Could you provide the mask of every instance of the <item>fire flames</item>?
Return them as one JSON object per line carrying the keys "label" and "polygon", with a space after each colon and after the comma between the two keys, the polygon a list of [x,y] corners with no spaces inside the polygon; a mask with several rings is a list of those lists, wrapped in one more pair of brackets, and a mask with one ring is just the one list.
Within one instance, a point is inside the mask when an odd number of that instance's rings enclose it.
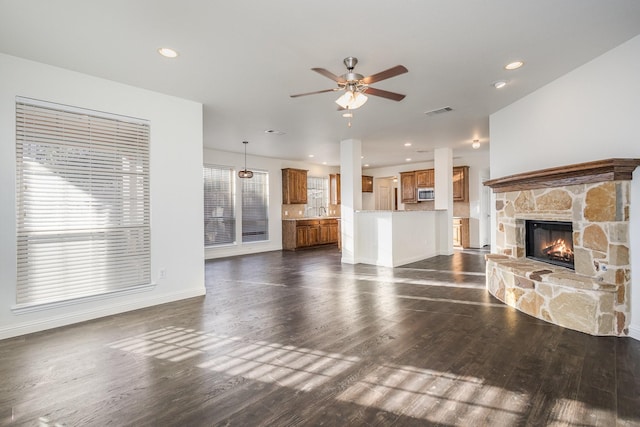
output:
{"label": "fire flames", "polygon": [[562,261],[567,262],[572,262],[574,256],[572,248],[566,243],[564,239],[560,238],[549,244],[542,249],[542,253],[548,257],[549,259]]}

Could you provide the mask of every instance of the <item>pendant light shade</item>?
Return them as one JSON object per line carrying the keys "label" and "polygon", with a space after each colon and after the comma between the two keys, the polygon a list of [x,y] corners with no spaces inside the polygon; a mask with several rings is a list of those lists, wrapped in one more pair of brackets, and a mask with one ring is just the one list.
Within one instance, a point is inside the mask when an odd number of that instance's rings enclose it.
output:
{"label": "pendant light shade", "polygon": [[241,178],[252,178],[253,176],[253,172],[249,170],[247,170],[246,161],[246,147],[248,143],[248,141],[243,141],[244,147],[244,155],[245,163],[244,170],[240,170],[238,173],[238,177]]}
{"label": "pendant light shade", "polygon": [[351,110],[356,109],[362,106],[367,101],[368,97],[361,92],[347,91],[335,101],[342,108]]}

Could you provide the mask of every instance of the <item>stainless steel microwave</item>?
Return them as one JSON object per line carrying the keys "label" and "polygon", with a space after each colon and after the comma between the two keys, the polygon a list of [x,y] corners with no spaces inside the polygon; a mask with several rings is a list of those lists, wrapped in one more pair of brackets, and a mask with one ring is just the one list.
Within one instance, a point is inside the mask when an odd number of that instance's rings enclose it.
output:
{"label": "stainless steel microwave", "polygon": [[435,199],[435,195],[434,188],[418,188],[417,191],[417,201],[432,201]]}

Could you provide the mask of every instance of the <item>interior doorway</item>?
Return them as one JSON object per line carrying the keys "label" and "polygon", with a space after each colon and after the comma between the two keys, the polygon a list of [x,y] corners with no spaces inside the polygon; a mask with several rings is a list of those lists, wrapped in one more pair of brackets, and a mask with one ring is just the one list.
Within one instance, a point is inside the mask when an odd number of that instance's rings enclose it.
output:
{"label": "interior doorway", "polygon": [[383,177],[381,178],[376,178],[375,183],[376,186],[375,191],[376,196],[375,199],[375,210],[397,210],[397,202],[395,177]]}

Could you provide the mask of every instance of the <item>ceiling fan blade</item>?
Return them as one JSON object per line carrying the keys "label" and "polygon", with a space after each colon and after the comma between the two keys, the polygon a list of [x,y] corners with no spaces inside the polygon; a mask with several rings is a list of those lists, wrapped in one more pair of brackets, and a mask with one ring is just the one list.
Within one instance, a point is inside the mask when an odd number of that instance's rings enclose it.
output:
{"label": "ceiling fan blade", "polygon": [[322,93],[331,92],[341,90],[341,88],[332,88],[334,89],[329,89],[311,92],[305,93],[295,94],[289,96],[293,98],[310,95]]}
{"label": "ceiling fan blade", "polygon": [[370,76],[364,78],[362,81],[365,84],[370,84],[396,76],[408,72],[407,68],[401,65],[396,66],[391,68]]}
{"label": "ceiling fan blade", "polygon": [[346,83],[346,80],[340,76],[338,76],[323,68],[312,68],[312,70],[336,82],[342,84]]}
{"label": "ceiling fan blade", "polygon": [[366,93],[364,94],[377,96],[389,99],[396,101],[400,101],[405,98],[406,95],[374,88],[370,87],[368,87],[365,92]]}

